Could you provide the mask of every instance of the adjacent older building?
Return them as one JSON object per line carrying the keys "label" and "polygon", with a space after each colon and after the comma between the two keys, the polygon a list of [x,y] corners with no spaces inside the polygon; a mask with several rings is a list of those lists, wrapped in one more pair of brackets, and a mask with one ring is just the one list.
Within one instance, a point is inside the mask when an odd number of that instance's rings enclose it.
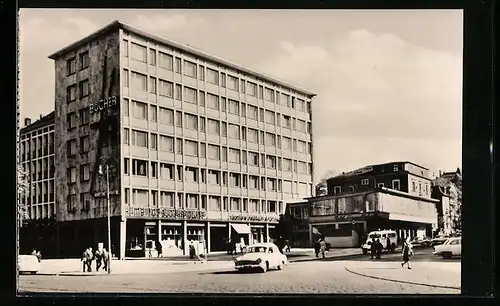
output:
{"label": "adjacent older building", "polygon": [[309,234],[311,240],[315,239],[315,233],[322,236],[334,247],[351,247],[360,245],[370,231],[381,229],[394,229],[398,234],[399,238],[430,235],[437,222],[436,200],[431,198],[431,183],[427,168],[408,162],[394,162],[384,164],[368,166],[327,180],[328,188],[328,195],[309,199],[311,209],[309,222],[310,228]]}
{"label": "adjacent older building", "polygon": [[20,192],[18,196],[21,222],[20,237],[20,249],[21,253],[31,252],[33,248],[40,250],[47,256],[55,255],[56,247],[55,216],[56,217],[55,203],[54,146],[54,112],[44,116],[40,116],[39,120],[33,122],[28,118],[25,119],[24,126],[20,131],[19,153],[19,163],[20,169],[24,175],[22,177],[26,186]]}
{"label": "adjacent older building", "polygon": [[246,243],[268,240],[288,200],[312,196],[312,168],[311,101],[314,94],[210,55],[114,21],[95,33],[49,56],[55,63],[56,75],[55,114],[56,188],[57,218],[61,223],[61,256],[80,254],[83,249],[98,242],[106,242],[106,175],[98,175],[99,164],[109,168],[109,186],[111,202],[111,233],[113,252],[121,256],[144,256],[157,240],[162,243],[164,254],[186,253],[185,245],[190,241],[203,241],[209,252],[225,249],[225,239],[244,239]]}
{"label": "adjacent older building", "polygon": [[461,226],[459,227],[462,201],[462,194],[461,185],[462,177],[459,169],[455,172],[447,172],[443,173],[437,178],[432,181],[432,197],[440,201],[437,205],[438,221],[438,225],[437,229],[438,233],[446,235],[459,234]]}
{"label": "adjacent older building", "polygon": [[286,237],[294,247],[311,247],[311,243],[309,235],[309,224],[310,206],[308,201],[298,201],[294,202],[287,203],[287,204],[284,216],[287,225],[287,229],[289,229],[290,237]]}

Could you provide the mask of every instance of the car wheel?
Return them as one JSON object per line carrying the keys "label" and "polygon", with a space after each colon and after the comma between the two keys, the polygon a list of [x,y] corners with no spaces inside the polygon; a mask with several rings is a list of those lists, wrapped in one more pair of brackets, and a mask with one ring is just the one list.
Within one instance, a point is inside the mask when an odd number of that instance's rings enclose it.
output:
{"label": "car wheel", "polygon": [[452,256],[451,252],[444,252],[442,255],[443,258],[446,259],[450,259]]}
{"label": "car wheel", "polygon": [[393,244],[391,244],[391,248],[390,251],[391,253],[395,253],[396,246],[393,242]]}
{"label": "car wheel", "polygon": [[278,270],[283,270],[284,266],[284,264],[286,263],[282,262],[278,265],[278,268],[277,266]]}
{"label": "car wheel", "polygon": [[265,264],[261,266],[261,271],[262,273],[266,273],[269,268],[269,264],[267,261]]}

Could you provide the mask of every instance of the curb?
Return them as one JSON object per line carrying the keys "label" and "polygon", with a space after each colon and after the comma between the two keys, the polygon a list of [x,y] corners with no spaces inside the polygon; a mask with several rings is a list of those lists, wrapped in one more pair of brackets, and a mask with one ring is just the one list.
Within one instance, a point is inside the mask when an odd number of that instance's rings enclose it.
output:
{"label": "curb", "polygon": [[311,258],[301,259],[293,260],[289,260],[289,262],[297,262],[316,261],[327,261],[330,259],[341,260],[348,259],[352,259],[364,256],[363,254],[351,254],[347,255],[344,255],[334,256],[323,258],[315,258],[317,257]]}
{"label": "curb", "polygon": [[437,285],[408,281],[392,279],[374,276],[365,274],[351,270],[344,266],[344,269],[349,272],[356,275],[374,279],[388,281],[394,282],[401,283],[431,287],[437,288],[450,289],[461,290],[461,287],[450,286],[442,285]]}

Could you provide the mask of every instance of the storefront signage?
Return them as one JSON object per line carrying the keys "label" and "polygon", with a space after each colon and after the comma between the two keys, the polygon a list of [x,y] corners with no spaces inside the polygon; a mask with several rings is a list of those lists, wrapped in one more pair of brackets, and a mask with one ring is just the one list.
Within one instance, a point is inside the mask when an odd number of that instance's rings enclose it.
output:
{"label": "storefront signage", "polygon": [[117,96],[113,96],[108,98],[99,101],[95,103],[89,105],[89,113],[91,114],[95,113],[99,111],[102,111],[108,108],[115,107],[118,103],[118,98]]}
{"label": "storefront signage", "polygon": [[276,216],[256,215],[230,215],[230,220],[233,221],[268,221],[266,222],[274,221],[278,221],[279,219],[280,218]]}
{"label": "storefront signage", "polygon": [[325,220],[332,221],[346,221],[363,220],[374,216],[378,214],[375,212],[365,212],[363,213],[343,214],[334,215],[317,217],[311,217],[312,222],[313,221]]}
{"label": "storefront signage", "polygon": [[177,209],[162,208],[142,207],[131,207],[125,209],[125,216],[132,218],[162,218],[166,219],[187,220],[203,220],[207,218],[206,211],[185,210]]}

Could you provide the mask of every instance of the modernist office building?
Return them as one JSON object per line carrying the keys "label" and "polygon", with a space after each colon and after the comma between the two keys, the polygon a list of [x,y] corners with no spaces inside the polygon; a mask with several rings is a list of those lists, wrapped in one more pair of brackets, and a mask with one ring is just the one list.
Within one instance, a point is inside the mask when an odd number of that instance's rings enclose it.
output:
{"label": "modernist office building", "polygon": [[39,120],[33,122],[27,117],[24,122],[24,127],[20,129],[19,138],[18,161],[27,185],[25,189],[18,194],[21,224],[19,235],[20,241],[19,245],[21,253],[29,253],[33,249],[41,250],[44,257],[51,257],[56,256],[56,242],[55,219],[56,215],[54,190],[55,190],[54,162],[55,158],[54,149],[54,112],[44,116],[40,116]]}
{"label": "modernist office building", "polygon": [[288,200],[311,196],[313,167],[312,161],[311,100],[314,94],[185,46],[141,31],[116,21],[93,34],[49,56],[55,61],[56,77],[55,123],[57,164],[56,169],[56,189],[57,217],[63,224],[60,231],[62,254],[79,254],[87,246],[106,241],[106,177],[98,174],[99,164],[109,165],[112,224],[112,248],[121,257],[142,254],[157,241],[162,241],[164,253],[176,253],[192,240],[205,241],[208,251],[224,250],[226,238],[244,239],[246,244],[269,239]]}

